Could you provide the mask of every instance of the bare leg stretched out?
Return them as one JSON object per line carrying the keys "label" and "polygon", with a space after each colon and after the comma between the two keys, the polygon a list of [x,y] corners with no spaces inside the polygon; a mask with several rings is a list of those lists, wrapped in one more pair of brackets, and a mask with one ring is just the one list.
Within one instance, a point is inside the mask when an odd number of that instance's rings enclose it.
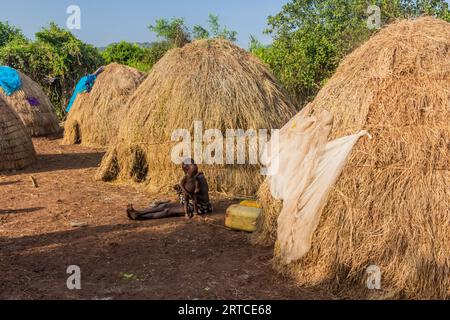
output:
{"label": "bare leg stretched out", "polygon": [[159,219],[184,216],[184,208],[181,204],[175,203],[163,203],[155,207],[146,210],[140,211],[135,210],[131,204],[127,206],[127,214],[130,220],[144,220]]}

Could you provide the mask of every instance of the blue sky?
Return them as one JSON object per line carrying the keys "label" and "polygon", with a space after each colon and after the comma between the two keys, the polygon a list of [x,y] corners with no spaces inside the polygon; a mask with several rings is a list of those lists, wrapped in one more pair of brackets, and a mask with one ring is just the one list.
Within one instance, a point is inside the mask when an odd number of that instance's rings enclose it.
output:
{"label": "blue sky", "polygon": [[189,26],[197,24],[205,25],[209,13],[219,15],[222,24],[239,33],[238,45],[247,48],[250,35],[254,35],[264,43],[270,43],[271,37],[262,34],[267,24],[267,16],[276,14],[288,0],[131,0],[38,0],[0,0],[0,21],[8,21],[12,24],[21,28],[28,37],[32,38],[35,32],[52,21],[65,27],[67,18],[66,10],[69,5],[80,5],[82,16],[82,29],[73,31],[82,40],[97,46],[104,46],[110,43],[123,40],[133,42],[148,42],[156,39],[155,35],[146,28],[152,23],[158,18],[184,17]]}

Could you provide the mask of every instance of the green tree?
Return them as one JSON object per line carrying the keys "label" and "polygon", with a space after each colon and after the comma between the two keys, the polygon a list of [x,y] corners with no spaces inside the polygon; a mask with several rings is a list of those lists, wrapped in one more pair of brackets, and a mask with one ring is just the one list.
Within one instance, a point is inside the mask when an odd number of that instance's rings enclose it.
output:
{"label": "green tree", "polygon": [[0,63],[8,65],[24,72],[41,85],[49,96],[57,109],[57,113],[63,117],[65,107],[72,94],[74,86],[81,77],[92,72],[105,62],[97,49],[90,45],[85,44],[68,31],[58,27],[58,26],[52,22],[48,28],[44,28],[40,31],[36,33],[36,40],[33,42],[24,42],[12,41],[0,49]]}
{"label": "green tree", "polygon": [[118,43],[114,43],[108,46],[102,53],[103,58],[107,64],[114,62],[126,65],[132,65],[142,61],[145,54],[145,49],[136,44],[123,41]]}
{"label": "green tree", "polygon": [[224,38],[235,42],[237,38],[237,32],[233,31],[221,26],[219,22],[219,17],[214,15],[210,14],[208,20],[208,25],[209,29],[197,24],[191,28],[186,25],[183,18],[163,19],[156,20],[155,24],[149,26],[149,30],[156,33],[160,41],[153,43],[151,47],[147,49],[141,62],[141,68],[150,69],[157,61],[163,57],[166,52],[172,48],[182,47],[193,40],[219,38]]}
{"label": "green tree", "polygon": [[192,30],[192,34],[193,38],[197,40],[202,39],[207,39],[211,36],[209,31],[203,27],[199,25],[195,25]]}
{"label": "green tree", "polygon": [[[210,32],[207,31],[207,37],[202,37],[205,38],[221,38],[229,40],[233,42],[237,41],[237,33],[238,32],[227,29],[227,27],[222,27],[219,21],[219,16],[214,15],[209,13],[208,22]],[[200,26],[195,26],[198,28],[203,28]]]}
{"label": "green tree", "polygon": [[289,91],[305,102],[311,99],[335,71],[342,58],[370,37],[377,30],[370,30],[367,26],[368,15],[367,10],[370,4],[377,4],[381,9],[383,25],[389,23],[398,18],[412,17],[424,14],[430,14],[450,21],[448,4],[443,0],[376,0],[293,0],[283,7],[282,11],[268,20],[269,27],[266,32],[274,37],[274,43],[269,47],[251,46],[251,51],[267,63]]}
{"label": "green tree", "polygon": [[190,33],[189,29],[185,26],[184,19],[180,18],[175,18],[170,20],[164,19],[158,19],[154,25],[150,25],[149,29],[157,34],[157,36],[163,39],[168,42],[175,47],[181,47],[190,42]]}
{"label": "green tree", "polygon": [[237,32],[230,30],[226,27],[222,27],[219,21],[219,17],[209,13],[208,22],[209,30],[201,25],[196,25],[191,29],[185,25],[185,22],[183,18],[174,18],[170,20],[164,19],[158,19],[154,25],[150,25],[149,29],[157,34],[158,37],[170,43],[174,47],[181,47],[193,40],[203,39],[222,38],[235,42],[237,39]]}
{"label": "green tree", "polygon": [[167,42],[161,41],[163,42],[156,42],[152,44],[150,48],[146,49],[143,57],[142,62],[145,66],[147,71],[151,69],[165,54],[166,52],[172,48],[172,46]]}
{"label": "green tree", "polygon": [[261,43],[257,38],[252,35],[250,37],[249,51],[258,57],[262,60],[266,62],[270,60],[269,57],[270,52],[271,48],[270,46],[266,46]]}
{"label": "green tree", "polygon": [[0,20],[0,47],[1,47],[13,41],[25,42],[27,40],[26,39],[21,30],[13,26],[12,26],[7,22],[1,22]]}

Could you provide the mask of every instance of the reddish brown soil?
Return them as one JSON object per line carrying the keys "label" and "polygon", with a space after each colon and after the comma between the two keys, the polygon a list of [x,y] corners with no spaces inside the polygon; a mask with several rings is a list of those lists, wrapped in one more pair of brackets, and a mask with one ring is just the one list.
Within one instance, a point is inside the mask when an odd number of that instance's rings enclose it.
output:
{"label": "reddish brown soil", "polygon": [[[281,277],[271,267],[271,249],[252,246],[249,242],[247,234],[228,230],[223,227],[224,213],[230,201],[214,197],[216,213],[205,220],[186,220],[182,218],[143,222],[132,222],[127,219],[125,212],[126,205],[132,201],[138,208],[146,207],[154,198],[131,187],[96,182],[93,177],[103,155],[101,151],[75,146],[61,146],[59,139],[43,138],[34,140],[39,159],[33,167],[24,171],[0,175],[0,299],[321,299],[327,296],[318,289],[307,290],[295,287],[289,280]],[[67,275],[66,270],[69,265],[80,265],[82,273],[82,291],[69,291],[66,286]],[[71,227],[72,223],[88,224],[81,228]],[[38,188],[33,187],[31,175],[37,180]]]}

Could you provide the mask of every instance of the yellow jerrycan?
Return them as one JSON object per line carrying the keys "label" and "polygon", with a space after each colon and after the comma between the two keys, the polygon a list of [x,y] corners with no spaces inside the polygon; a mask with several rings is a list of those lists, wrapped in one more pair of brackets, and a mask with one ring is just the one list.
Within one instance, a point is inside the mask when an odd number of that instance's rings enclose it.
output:
{"label": "yellow jerrycan", "polygon": [[237,205],[233,205],[228,208],[226,213],[225,224],[226,227],[235,230],[241,231],[252,232],[256,231],[256,225],[258,217],[261,215],[262,210],[260,206],[254,201],[244,201]]}

